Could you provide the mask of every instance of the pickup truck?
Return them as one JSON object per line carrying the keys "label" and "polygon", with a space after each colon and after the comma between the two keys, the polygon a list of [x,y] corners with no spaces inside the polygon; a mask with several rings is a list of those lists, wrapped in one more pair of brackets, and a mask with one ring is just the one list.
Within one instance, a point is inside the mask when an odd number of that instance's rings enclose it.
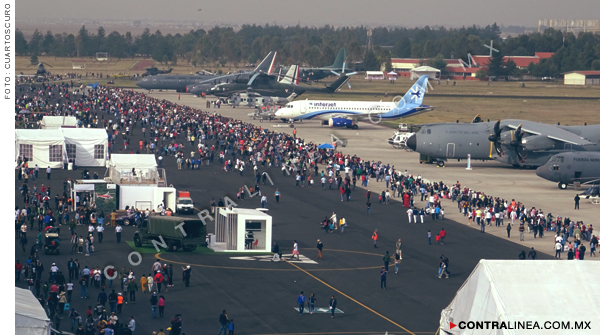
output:
{"label": "pickup truck", "polygon": [[186,191],[179,191],[176,203],[176,213],[193,214],[194,212],[194,206],[193,201],[190,196],[190,193]]}

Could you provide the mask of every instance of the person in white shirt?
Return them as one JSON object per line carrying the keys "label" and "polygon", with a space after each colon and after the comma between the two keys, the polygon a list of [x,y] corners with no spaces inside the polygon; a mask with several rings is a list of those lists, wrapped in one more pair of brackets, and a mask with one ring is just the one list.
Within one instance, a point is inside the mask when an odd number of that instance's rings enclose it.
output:
{"label": "person in white shirt", "polygon": [[102,244],[103,236],[104,227],[100,225],[99,224],[96,228],[98,235],[98,242]]}
{"label": "person in white shirt", "polygon": [[[411,208],[410,207],[407,211],[409,223],[411,223],[411,221],[413,214],[413,209]],[[416,224],[416,219],[415,222]]]}
{"label": "person in white shirt", "polygon": [[51,271],[52,277],[52,281],[54,282],[56,281],[56,277],[58,272],[58,268],[55,263],[52,263],[52,265],[50,269]]}
{"label": "person in white shirt", "polygon": [[559,259],[562,257],[560,257],[562,249],[562,244],[560,242],[556,242],[555,245],[555,259]]}
{"label": "person in white shirt", "polygon": [[120,243],[121,239],[122,228],[120,224],[116,224],[118,225],[115,228],[115,232],[117,240],[117,243]]}

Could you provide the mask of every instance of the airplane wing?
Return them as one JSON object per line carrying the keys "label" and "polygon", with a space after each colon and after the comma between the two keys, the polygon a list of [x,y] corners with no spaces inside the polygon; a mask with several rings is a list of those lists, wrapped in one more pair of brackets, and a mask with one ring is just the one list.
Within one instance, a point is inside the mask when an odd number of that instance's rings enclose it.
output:
{"label": "airplane wing", "polygon": [[503,125],[511,129],[517,129],[521,123],[523,131],[531,135],[536,135],[545,136],[553,140],[557,141],[581,146],[595,144],[578,135],[556,126],[534,122],[521,120],[508,120],[508,124]]}

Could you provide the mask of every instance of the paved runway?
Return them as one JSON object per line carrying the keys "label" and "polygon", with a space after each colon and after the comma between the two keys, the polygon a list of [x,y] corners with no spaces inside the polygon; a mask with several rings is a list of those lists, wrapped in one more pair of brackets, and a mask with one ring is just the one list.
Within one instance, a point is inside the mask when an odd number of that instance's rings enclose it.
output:
{"label": "paved runway", "polygon": [[[367,216],[364,209],[365,192],[356,188],[350,202],[341,202],[338,191],[296,187],[292,177],[284,176],[279,168],[266,169],[275,185],[264,185],[261,190],[268,196],[269,214],[273,215],[273,240],[281,245],[284,253],[289,253],[294,239],[298,241],[301,254],[317,263],[276,263],[253,260],[230,259],[230,255],[171,253],[160,253],[160,259],[174,264],[176,285],[166,293],[166,319],[150,319],[149,295],[138,292],[138,303],[125,305],[121,319],[133,314],[138,321],[138,334],[148,334],[161,328],[166,329],[175,312],[183,314],[183,332],[187,334],[203,334],[218,331],[218,316],[224,308],[235,321],[236,332],[248,334],[382,334],[388,331],[392,334],[412,333],[433,334],[437,330],[441,311],[450,301],[480,259],[516,259],[523,246],[450,220],[436,221],[427,220],[425,224],[407,223],[405,207],[395,201],[388,205],[374,202],[371,216]],[[464,184],[484,190],[493,190],[500,195],[525,188],[522,198],[527,199],[541,192],[542,185],[535,191],[529,191],[539,183],[518,184],[532,178],[532,171],[513,170],[499,167],[474,169],[468,176],[462,168],[438,168],[416,164],[416,155],[389,148],[385,141],[392,131],[374,126],[357,131],[335,131],[351,139],[344,151],[368,159],[379,158],[414,173],[420,171],[425,178],[449,180],[458,179]],[[247,174],[243,177],[235,172],[223,173],[218,165],[202,166],[201,170],[176,170],[174,157],[167,157],[164,164],[169,182],[178,189],[189,190],[197,208],[207,208],[211,198],[229,197],[235,201],[235,194],[240,187],[251,184],[253,177]],[[130,267],[126,256],[133,250],[125,243],[117,244],[109,227],[103,244],[96,244],[96,252],[89,257],[69,254],[68,229],[61,230],[62,254],[57,256],[41,255],[47,270],[54,260],[64,270],[69,257],[78,257],[82,265]],[[329,297],[334,294],[343,313],[332,320],[327,314],[300,315],[294,310],[296,298],[300,291],[317,294],[317,307],[327,308]],[[399,237],[403,242],[403,258],[398,275],[394,274],[391,265],[385,292],[379,288],[379,273],[385,251],[394,252],[394,243]],[[347,219],[349,226],[344,234],[337,230],[327,235],[319,227],[319,221],[333,212]],[[313,123],[299,124],[298,135],[319,142],[327,141],[328,131]],[[82,170],[72,171],[55,170],[50,181],[40,179],[36,184],[49,183],[54,190],[61,190],[64,178],[79,178]],[[90,300],[79,299],[79,286],[75,285],[73,306],[82,314],[88,305],[93,305],[99,289],[90,288]],[[438,259],[442,253],[450,258],[450,279],[437,279]],[[434,235],[443,228],[448,232],[445,245],[427,245],[426,233],[429,229]],[[137,276],[149,273],[155,254],[143,254],[142,263],[133,268]],[[187,263],[193,266],[191,286],[186,289],[181,282],[178,269]],[[242,208],[260,207],[260,198],[254,197],[237,203]],[[250,110],[221,108],[218,112],[225,115],[246,115]],[[316,261],[316,239],[324,242],[324,260]],[[183,95],[181,103],[200,105],[203,101]],[[373,247],[371,235],[375,228],[379,233],[378,249]],[[125,227],[124,240],[131,240],[135,227]],[[153,93],[155,97],[178,99],[175,93]],[[281,192],[281,204],[275,204],[273,193],[277,187]],[[381,190],[383,183],[372,183],[371,190],[375,193]],[[558,205],[570,203],[571,195],[565,195],[566,200],[553,201]],[[514,186],[499,188],[510,177]],[[591,207],[583,203],[581,213],[589,212]],[[459,217],[449,208],[447,217]],[[16,249],[16,258],[23,260],[20,249]],[[60,329],[68,329],[68,317]],[[90,169],[101,175],[105,169]],[[17,206],[22,204],[16,189]],[[492,175],[501,170],[505,177]],[[86,227],[78,227],[78,232],[84,233]],[[132,138],[132,143],[136,143],[138,132]],[[30,246],[35,237],[30,233]],[[117,151],[123,144],[117,142]],[[209,233],[215,228],[209,224]],[[550,258],[540,253],[540,258]],[[547,185],[548,192],[554,185]]]}

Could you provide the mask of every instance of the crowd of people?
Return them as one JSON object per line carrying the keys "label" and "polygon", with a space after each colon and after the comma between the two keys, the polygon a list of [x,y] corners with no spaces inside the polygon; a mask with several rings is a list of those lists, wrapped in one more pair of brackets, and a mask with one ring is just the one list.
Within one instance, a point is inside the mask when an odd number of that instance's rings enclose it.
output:
{"label": "crowd of people", "polygon": [[[410,222],[441,220],[451,204],[472,223],[479,225],[481,233],[492,227],[505,227],[510,238],[511,226],[518,225],[522,241],[526,230],[536,238],[543,238],[547,231],[554,231],[556,245],[562,251],[565,247],[582,259],[588,243],[593,256],[598,242],[591,225],[547,213],[534,207],[528,208],[521,202],[487,194],[464,186],[458,181],[452,185],[442,182],[431,182],[380,161],[365,160],[336,150],[319,149],[316,144],[289,134],[277,132],[249,123],[151,97],[140,92],[101,86],[80,95],[72,95],[73,84],[63,83],[37,87],[20,85],[15,107],[16,122],[26,125],[38,125],[43,115],[59,115],[76,116],[81,127],[104,127],[108,133],[111,153],[117,145],[123,148],[121,152],[133,154],[142,152],[155,154],[159,165],[166,159],[175,160],[179,169],[200,169],[212,163],[221,165],[223,173],[250,171],[255,177],[255,185],[251,189],[239,188],[238,197],[243,199],[245,193],[259,191],[261,182],[266,183],[266,170],[280,168],[282,174],[294,179],[297,187],[312,187],[317,179],[323,190],[339,190],[341,201],[364,203],[367,216],[372,210],[371,196],[382,205],[389,205],[391,199],[397,199],[407,211]],[[32,232],[36,221],[38,228],[37,247],[32,247],[29,258],[16,273],[24,273],[29,286],[52,316],[62,314],[59,303],[68,301],[73,285],[69,266],[69,280],[55,270],[49,279],[42,278],[44,268],[37,255],[41,242],[41,232],[50,227],[58,227],[62,224],[89,224],[86,251],[94,244],[94,232],[101,242],[99,227],[104,227],[105,213],[95,213],[92,204],[76,209],[67,191],[67,181],[63,190],[53,192],[49,187],[30,185],[25,180],[20,187],[24,205],[18,207],[15,216],[16,237],[22,240],[24,254],[28,232]],[[160,295],[162,281],[157,281],[156,274],[167,274],[165,292],[172,283],[172,267],[161,265],[160,269],[153,268],[154,276],[141,276],[139,283],[143,291],[153,292],[152,285],[156,284]],[[104,324],[104,329],[111,328],[113,311],[117,316],[121,310],[110,305],[110,315],[103,309],[94,317],[88,313],[85,318],[86,334],[93,334],[87,325],[89,319],[95,323],[96,331],[100,331],[99,323]],[[115,295],[126,301],[128,293],[135,303],[136,278],[132,271],[120,271],[121,292]],[[86,289],[93,283],[105,288],[106,279],[103,272],[86,268],[74,272],[87,279],[78,283]],[[341,225],[343,231],[346,221],[327,217],[322,224],[326,231],[331,232]],[[26,160],[21,160],[17,178],[33,174],[38,177],[38,167],[25,166]],[[353,198],[357,182],[367,189],[365,202]],[[440,277],[449,275],[447,257],[440,260]],[[83,246],[71,225],[73,251]],[[142,138],[137,146],[128,143],[134,132]],[[132,317],[124,328],[136,328]],[[425,206],[417,206],[414,201],[420,197]],[[115,294],[107,294],[107,301],[114,301]],[[139,219],[149,213],[137,211]],[[32,113],[18,113],[27,109]],[[160,307],[158,296],[155,304]]]}

